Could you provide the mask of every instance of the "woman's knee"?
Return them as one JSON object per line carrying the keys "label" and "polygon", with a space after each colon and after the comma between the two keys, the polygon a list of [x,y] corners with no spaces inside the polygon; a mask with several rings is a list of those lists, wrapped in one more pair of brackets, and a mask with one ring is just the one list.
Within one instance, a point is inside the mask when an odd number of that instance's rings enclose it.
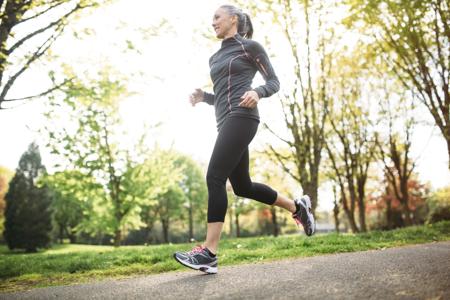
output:
{"label": "woman's knee", "polygon": [[221,186],[226,184],[226,177],[222,176],[219,175],[214,172],[208,172],[206,176],[206,182],[208,187],[217,186]]}
{"label": "woman's knee", "polygon": [[235,195],[241,197],[248,198],[251,196],[252,192],[251,185],[250,186],[246,186],[240,185],[238,186],[233,186],[233,190]]}

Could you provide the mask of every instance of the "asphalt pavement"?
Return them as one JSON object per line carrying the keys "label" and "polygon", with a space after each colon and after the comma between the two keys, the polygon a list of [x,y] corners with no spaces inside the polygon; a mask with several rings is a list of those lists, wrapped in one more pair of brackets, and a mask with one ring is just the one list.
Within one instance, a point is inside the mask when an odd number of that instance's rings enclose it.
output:
{"label": "asphalt pavement", "polygon": [[221,267],[219,262],[219,273],[215,275],[205,275],[198,271],[190,270],[116,280],[110,279],[95,283],[34,289],[30,291],[4,294],[0,294],[0,299],[180,299],[184,300],[191,299],[431,299],[450,299],[450,241],[378,250],[318,256],[309,258],[291,259],[271,262]]}

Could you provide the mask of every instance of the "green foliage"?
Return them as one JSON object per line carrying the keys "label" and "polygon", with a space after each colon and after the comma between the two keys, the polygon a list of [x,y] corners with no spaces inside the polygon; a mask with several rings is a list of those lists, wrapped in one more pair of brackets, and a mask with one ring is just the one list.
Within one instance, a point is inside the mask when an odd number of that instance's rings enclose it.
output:
{"label": "green foliage", "polygon": [[52,207],[53,215],[53,219],[59,230],[59,238],[68,237],[72,243],[75,242],[77,233],[82,232],[92,232],[92,219],[98,218],[94,213],[96,210],[96,206],[100,205],[99,200],[104,196],[102,186],[96,182],[94,178],[85,175],[78,171],[70,171],[68,170],[45,176],[43,180],[51,190],[53,195]]}
{"label": "green foliage", "polygon": [[4,236],[9,248],[12,249],[24,249],[28,252],[34,252],[39,247],[44,247],[48,245],[50,241],[49,234],[51,230],[51,213],[50,209],[51,197],[47,186],[38,186],[38,180],[45,174],[45,168],[42,164],[38,146],[32,143],[26,152],[22,155],[15,175],[11,181],[9,190],[6,196],[5,227]]}
{"label": "green foliage", "polygon": [[[167,241],[170,217],[181,215],[183,204],[190,202],[191,207],[201,208],[197,204],[204,199],[206,191],[200,169],[191,159],[173,151],[165,151],[157,148],[150,150],[144,145],[145,135],[141,138],[133,148],[124,148],[124,144],[120,142],[121,121],[118,114],[119,101],[129,95],[126,89],[126,80],[108,68],[100,71],[96,79],[76,79],[64,90],[63,99],[53,98],[47,115],[51,123],[62,117],[69,119],[71,125],[64,128],[56,126],[47,126],[46,131],[53,154],[61,159],[65,168],[74,171],[61,172],[51,179],[56,184],[55,189],[62,191],[56,204],[60,213],[59,219],[67,226],[69,219],[78,220],[78,224],[73,223],[69,227],[74,231],[87,233],[92,236],[113,235],[115,244],[119,245],[123,235],[132,230],[146,227],[149,234],[158,219],[162,224]],[[78,209],[71,210],[72,215],[63,210],[65,204],[74,204]],[[82,220],[75,216],[83,210]],[[68,76],[72,76],[70,68],[66,69]],[[82,198],[89,199],[83,202]]]}
{"label": "green foliage", "polygon": [[[375,139],[370,106],[362,95],[366,92],[367,87],[366,83],[367,79],[366,59],[358,48],[340,56],[336,61],[336,68],[331,72],[329,88],[331,96],[330,111],[332,116],[329,120],[330,127],[327,138],[326,147],[329,160],[329,168],[328,175],[340,187],[341,202],[353,232],[366,231],[365,209],[366,199],[365,190],[370,166],[375,159]],[[355,217],[355,206],[359,209],[359,224],[357,225]]]}
{"label": "green foliage", "polygon": [[[11,253],[4,249],[0,248],[0,290],[6,290],[29,288],[33,286],[57,285],[83,282],[97,278],[131,276],[141,274],[159,273],[186,269],[173,259],[172,254],[175,251],[192,249],[193,244],[180,244],[178,245],[139,246],[125,246],[118,249],[106,246],[72,245],[58,245],[51,249],[35,254],[21,254]],[[431,225],[411,227],[390,231],[378,231],[362,234],[335,234],[317,235],[311,238],[297,235],[291,236],[225,239],[221,242],[219,254],[220,266],[266,261],[281,259],[366,250],[437,241],[450,240],[450,222],[442,222]]]}
{"label": "green foliage", "polygon": [[330,70],[335,69],[333,52],[337,51],[330,46],[336,44],[335,31],[339,24],[330,15],[330,11],[334,10],[335,1],[281,1],[266,0],[250,5],[248,1],[238,1],[252,11],[264,27],[271,34],[266,34],[268,47],[273,40],[272,33],[280,33],[284,36],[280,41],[280,45],[276,45],[284,59],[289,61],[291,67],[289,71],[282,74],[283,83],[279,98],[283,113],[283,122],[288,130],[282,133],[276,131],[264,124],[284,145],[283,149],[289,149],[287,153],[271,146],[267,146],[267,152],[276,159],[286,172],[301,185],[304,193],[310,195],[313,213],[318,205],[319,174],[325,142],[325,125],[330,111],[329,104],[334,91],[329,91],[327,87],[330,75]]}
{"label": "green foliage", "polygon": [[204,219],[207,193],[205,184],[202,173],[198,165],[191,158],[187,156],[172,150],[165,151],[157,149],[151,155],[142,166],[141,173],[147,175],[142,178],[146,181],[141,186],[146,187],[147,193],[145,199],[153,199],[149,206],[144,204],[142,217],[150,229],[158,216],[163,228],[163,236],[165,241],[169,242],[169,227],[173,219],[177,220],[188,221],[191,229],[190,238],[193,238],[193,225],[196,220]]}
{"label": "green foliage", "polygon": [[[74,79],[63,91],[63,100],[53,97],[47,116],[52,120],[65,117],[71,122],[70,130],[56,126],[48,126],[46,130],[49,138],[48,146],[52,149],[52,153],[60,157],[66,165],[66,168],[74,170],[88,179],[79,181],[83,188],[90,196],[90,209],[84,221],[78,227],[91,235],[106,234],[115,234],[115,243],[120,245],[121,233],[125,227],[135,228],[142,224],[139,221],[139,207],[135,197],[127,195],[127,191],[134,189],[131,180],[135,163],[128,149],[121,149],[116,131],[119,131],[120,119],[118,115],[118,107],[120,100],[129,95],[126,89],[126,80],[107,67],[99,71],[97,78]],[[67,75],[72,76],[70,68],[66,68]]]}
{"label": "green foliage", "polygon": [[344,22],[349,26],[358,27],[373,43],[378,50],[379,60],[387,63],[390,71],[396,75],[406,89],[415,93],[414,101],[419,100],[427,108],[441,132],[447,143],[447,149],[450,149],[450,126],[448,115],[450,104],[450,91],[448,87],[448,77],[450,62],[450,10],[448,1],[430,0],[389,0],[385,1],[377,0],[345,0],[344,2],[349,6],[351,14]]}
{"label": "green foliage", "polygon": [[429,208],[428,223],[434,223],[445,220],[450,220],[450,186],[448,186],[438,190],[432,194],[427,202]]}
{"label": "green foliage", "polygon": [[164,150],[156,148],[147,154],[143,162],[138,164],[131,169],[129,182],[130,188],[124,186],[124,190],[129,197],[134,197],[138,204],[143,229],[132,233],[126,241],[132,243],[153,243],[158,238],[153,229],[157,222],[161,223],[163,231],[163,238],[167,241],[172,240],[168,233],[173,231],[168,229],[175,223],[184,224],[188,223],[191,230],[187,235],[192,239],[194,234],[193,229],[195,223],[201,220],[203,224],[206,210],[206,188],[202,172],[198,164],[189,157],[173,150]]}
{"label": "green foliage", "polygon": [[[206,218],[207,202],[207,189],[204,175],[199,165],[190,157],[179,153],[174,161],[175,165],[182,169],[181,179],[178,184],[183,192],[183,203],[182,210],[180,214],[182,216],[187,216],[189,223],[193,228],[193,222],[205,222]],[[194,232],[192,232],[192,236],[189,237],[193,239]],[[192,218],[188,218],[191,214]]]}

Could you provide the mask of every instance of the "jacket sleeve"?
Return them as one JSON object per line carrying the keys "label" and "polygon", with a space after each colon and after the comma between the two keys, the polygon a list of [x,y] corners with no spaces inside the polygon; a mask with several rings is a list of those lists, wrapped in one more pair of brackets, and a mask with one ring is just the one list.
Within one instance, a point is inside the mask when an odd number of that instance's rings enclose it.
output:
{"label": "jacket sleeve", "polygon": [[210,105],[214,105],[214,94],[209,93],[205,92],[204,93],[203,102],[210,104]]}
{"label": "jacket sleeve", "polygon": [[253,89],[258,95],[261,98],[265,97],[269,97],[280,90],[280,83],[271,64],[268,56],[263,47],[257,42],[253,42],[249,48],[250,55],[256,67],[263,77],[265,84],[260,86]]}

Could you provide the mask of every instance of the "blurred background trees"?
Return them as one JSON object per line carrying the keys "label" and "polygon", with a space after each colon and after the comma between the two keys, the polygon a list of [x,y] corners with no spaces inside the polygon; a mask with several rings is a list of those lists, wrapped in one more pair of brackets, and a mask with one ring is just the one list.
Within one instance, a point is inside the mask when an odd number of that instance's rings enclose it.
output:
{"label": "blurred background trees", "polygon": [[343,2],[350,6],[351,15],[345,20],[349,26],[359,27],[363,33],[371,38],[372,42],[376,44],[377,54],[387,62],[390,69],[403,84],[403,88],[416,93],[415,100],[426,107],[447,143],[449,159],[450,157],[450,91],[449,87],[450,75],[450,5],[448,1],[442,0],[434,0],[426,1],[420,0],[406,1],[390,0],[386,1],[372,0],[350,0]]}
{"label": "blurred background trees", "polygon": [[50,236],[51,226],[51,212],[50,208],[52,200],[49,190],[45,185],[40,185],[39,181],[45,173],[45,168],[42,164],[39,149],[37,145],[32,143],[20,159],[18,167],[9,185],[9,189],[5,197],[6,202],[6,206],[4,214],[5,218],[4,233],[4,237],[9,249],[24,249],[28,252],[36,252],[37,248],[48,246],[51,240]]}
{"label": "blurred background trees", "polygon": [[[267,49],[281,82],[282,90],[260,106],[271,105],[258,135],[264,137],[252,144],[251,169],[253,180],[266,183],[291,199],[303,193],[311,195],[319,231],[361,232],[377,229],[389,229],[450,219],[448,186],[435,189],[422,179],[418,167],[428,140],[416,138],[419,130],[435,128],[449,145],[450,130],[449,63],[449,1],[420,1],[336,0],[332,1],[284,0],[265,0],[255,3],[235,1],[251,15],[255,28],[255,38]],[[45,103],[45,124],[39,132],[39,144],[50,164],[46,172],[37,158],[37,145],[32,144],[15,172],[0,166],[0,212],[6,222],[0,228],[11,247],[33,251],[52,242],[60,242],[123,245],[195,241],[203,239],[206,231],[207,191],[205,181],[206,162],[175,147],[160,143],[160,120],[150,118],[145,125],[132,127],[124,122],[126,103],[138,93],[136,86],[145,85],[144,101],[168,101],[154,96],[154,90],[161,88],[166,96],[174,93],[171,79],[176,78],[183,70],[174,70],[179,62],[171,47],[164,48],[166,62],[163,70],[152,72],[153,62],[148,61],[162,46],[161,37],[178,41],[185,37],[174,19],[156,20],[146,27],[132,28],[120,23],[113,30],[125,30],[131,36],[111,46],[121,55],[109,55],[106,47],[101,49],[106,57],[86,68],[62,56],[44,71],[49,74],[48,87],[39,84],[35,94],[25,95],[13,88],[28,71],[45,77],[37,62],[52,59],[51,50],[56,40],[65,37],[70,24],[77,25],[89,12],[108,7],[113,1],[3,1],[1,6],[0,109],[12,107],[9,103],[38,98]],[[288,212],[236,196],[228,185],[229,203],[224,236],[233,237],[292,234],[298,232]],[[197,45],[194,55],[203,51],[210,55],[221,45],[206,34],[196,34],[190,42]],[[83,39],[82,31],[95,33],[96,29],[83,26],[71,29],[72,38]],[[123,71],[131,56],[138,57],[139,64],[130,70]],[[189,61],[189,73],[201,68],[191,62],[192,53],[182,58]],[[189,138],[193,144],[204,138],[200,132],[194,132]],[[163,123],[175,122],[177,128],[185,126],[170,116]],[[180,109],[179,102],[173,101],[170,113]],[[17,222],[23,222],[25,231],[18,231]],[[207,72],[201,82],[208,82]],[[207,54],[204,67],[207,71]]]}

